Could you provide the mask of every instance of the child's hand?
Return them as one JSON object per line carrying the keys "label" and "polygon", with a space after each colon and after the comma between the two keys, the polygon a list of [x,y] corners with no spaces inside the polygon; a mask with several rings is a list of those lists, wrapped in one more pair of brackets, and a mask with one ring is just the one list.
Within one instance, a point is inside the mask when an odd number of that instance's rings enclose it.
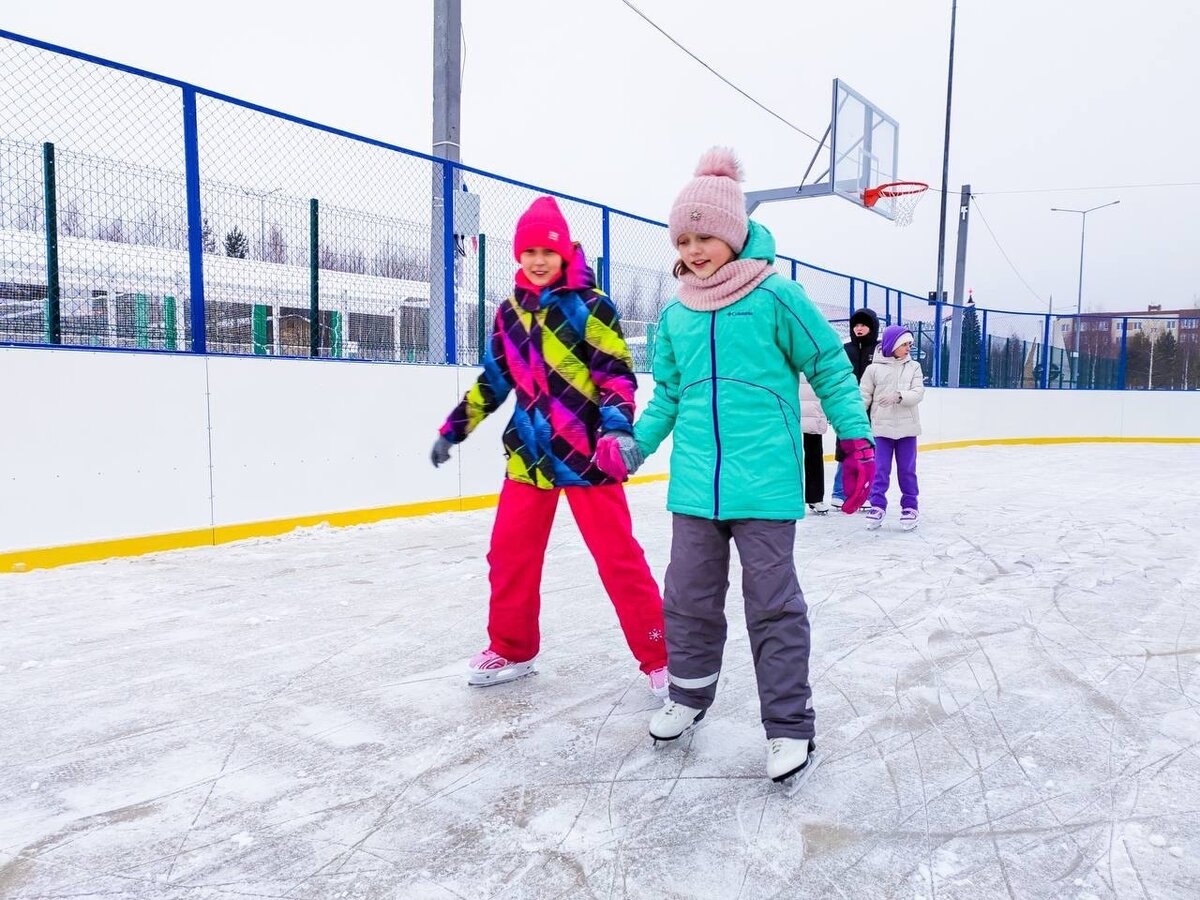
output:
{"label": "child's hand", "polygon": [[884,396],[877,401],[880,406],[892,406],[900,403],[902,398],[900,393],[896,393],[888,394]]}
{"label": "child's hand", "polygon": [[629,476],[635,473],[644,461],[644,455],[632,434],[625,432],[609,432],[598,440],[593,461],[602,472],[615,480],[623,481]]}
{"label": "child's hand", "polygon": [[866,439],[844,439],[837,442],[837,447],[844,453],[843,466],[843,483],[846,497],[842,509],[844,514],[854,514],[868,498],[875,472],[875,456],[873,443]]}
{"label": "child's hand", "polygon": [[448,462],[450,458],[450,449],[453,445],[448,439],[443,436],[439,435],[431,451],[430,458],[433,465],[437,467],[444,463]]}

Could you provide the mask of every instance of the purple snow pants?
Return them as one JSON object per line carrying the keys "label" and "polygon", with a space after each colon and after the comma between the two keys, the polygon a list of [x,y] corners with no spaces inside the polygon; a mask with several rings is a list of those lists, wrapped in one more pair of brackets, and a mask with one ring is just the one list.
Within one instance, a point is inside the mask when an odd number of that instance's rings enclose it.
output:
{"label": "purple snow pants", "polygon": [[901,491],[901,509],[918,509],[918,482],[916,473],[917,437],[910,437],[895,439],[875,437],[875,475],[871,491],[870,502],[873,507],[887,509],[887,492],[890,484],[893,455],[895,459],[898,480]]}
{"label": "purple snow pants", "polygon": [[664,605],[671,700],[693,708],[706,709],[714,702],[726,635],[725,600],[729,583],[730,539],[736,544],[742,566],[745,615],[757,681],[761,716],[767,738],[813,738],[815,721],[809,681],[810,628],[805,600],[796,576],[794,554],[795,521],[749,520],[718,521],[676,514],[673,518],[671,557],[665,580]]}

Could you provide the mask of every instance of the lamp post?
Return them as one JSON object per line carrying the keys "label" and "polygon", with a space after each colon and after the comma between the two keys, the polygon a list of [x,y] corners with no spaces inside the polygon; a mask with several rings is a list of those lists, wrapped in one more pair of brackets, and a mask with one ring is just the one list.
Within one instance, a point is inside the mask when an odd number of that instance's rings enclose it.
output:
{"label": "lamp post", "polygon": [[[957,0],[952,0],[951,13],[947,88],[941,186],[937,266],[935,282],[935,297],[938,304],[936,308],[940,312],[944,289],[945,245],[948,193],[948,171],[954,62],[956,21]],[[935,385],[937,381],[936,374],[939,370],[935,368]]]}
{"label": "lamp post", "polygon": [[1077,312],[1074,325],[1075,339],[1075,354],[1079,354],[1081,323],[1081,310],[1085,239],[1086,233],[1086,215],[1097,210],[1119,204],[1121,200],[1115,200],[1104,204],[1081,210],[1077,209],[1051,208],[1051,211],[1081,214],[1081,233],[1077,304]]}

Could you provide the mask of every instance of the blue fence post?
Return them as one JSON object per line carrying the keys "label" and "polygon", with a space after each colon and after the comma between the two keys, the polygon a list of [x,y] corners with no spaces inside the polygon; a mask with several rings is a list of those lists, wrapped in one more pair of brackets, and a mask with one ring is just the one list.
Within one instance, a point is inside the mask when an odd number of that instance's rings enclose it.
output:
{"label": "blue fence post", "polygon": [[904,325],[902,314],[902,306],[903,292],[897,291],[897,324]]}
{"label": "blue fence post", "polygon": [[1049,377],[1050,355],[1049,349],[1050,329],[1050,316],[1046,315],[1044,319],[1042,357],[1042,371],[1040,388],[1047,389],[1049,385]]}
{"label": "blue fence post", "polygon": [[852,318],[856,309],[855,296],[855,279],[850,276],[849,283],[849,316]]}
{"label": "blue fence post", "polygon": [[984,309],[982,313],[979,358],[978,364],[979,374],[978,382],[981,388],[988,388],[988,364],[990,353],[990,341],[987,324],[988,310]]}
{"label": "blue fence post", "polygon": [[600,262],[598,275],[601,289],[607,294],[611,294],[610,270],[611,250],[610,217],[610,211],[608,207],[601,207],[601,250],[602,256]]}
{"label": "blue fence post", "polygon": [[203,222],[201,205],[196,94],[194,88],[184,87],[182,93],[184,154],[190,294],[191,350],[196,353],[207,353],[203,261]]}
{"label": "blue fence post", "polygon": [[942,331],[942,303],[935,299],[934,333],[933,338],[933,353],[931,385],[935,387],[941,386],[940,363],[941,359]]}
{"label": "blue fence post", "polygon": [[1122,319],[1122,330],[1120,355],[1118,367],[1118,386],[1120,390],[1127,390],[1127,352],[1128,330],[1128,317]]}
{"label": "blue fence post", "polygon": [[794,283],[798,281],[798,270],[797,261],[794,259],[790,260],[791,274],[791,279]]}
{"label": "blue fence post", "polygon": [[454,203],[455,193],[454,184],[455,166],[448,159],[442,164],[443,192],[443,283],[445,350],[445,362],[451,366],[457,363],[455,314],[456,310],[455,277]]}
{"label": "blue fence post", "polygon": [[[869,299],[869,291],[870,283],[865,281],[863,282],[862,303],[862,308],[867,308],[870,306]],[[890,322],[885,322],[885,324],[890,324]]]}

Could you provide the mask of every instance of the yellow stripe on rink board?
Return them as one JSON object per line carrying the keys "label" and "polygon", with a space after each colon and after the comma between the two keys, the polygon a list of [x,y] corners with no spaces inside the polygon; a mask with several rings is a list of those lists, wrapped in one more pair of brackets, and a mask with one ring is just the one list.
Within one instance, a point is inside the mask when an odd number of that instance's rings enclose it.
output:
{"label": "yellow stripe on rink board", "polygon": [[[299,528],[319,526],[340,527],[368,524],[391,519],[484,509],[496,506],[500,494],[486,494],[434,501],[255,522],[52,547],[21,550],[0,553],[0,573],[11,573],[174,550],[210,546],[248,539],[278,536]],[[667,475],[640,475],[630,479],[630,485],[666,480]]]}
{"label": "yellow stripe on rink board", "polygon": [[[297,517],[60,546],[0,552],[0,573],[12,573],[173,550],[217,545],[240,540],[278,536],[298,528],[318,526],[342,527],[372,523],[392,519],[490,508],[498,504],[498,493],[442,500]],[[1040,445],[1089,443],[1200,444],[1200,437],[1037,437],[974,439],[919,444],[919,451],[932,451],[996,445]],[[631,477],[629,485],[643,484],[667,480],[666,473]],[[835,461],[832,455],[825,455],[825,462]]]}
{"label": "yellow stripe on rink board", "polygon": [[[1200,443],[1200,437],[1112,437],[1106,436],[1076,437],[1036,437],[973,439],[918,444],[918,452],[956,449],[980,446],[1003,445],[1042,445],[1092,443],[1132,443],[1187,444]],[[834,454],[827,454],[822,458],[827,462],[835,462]]]}

